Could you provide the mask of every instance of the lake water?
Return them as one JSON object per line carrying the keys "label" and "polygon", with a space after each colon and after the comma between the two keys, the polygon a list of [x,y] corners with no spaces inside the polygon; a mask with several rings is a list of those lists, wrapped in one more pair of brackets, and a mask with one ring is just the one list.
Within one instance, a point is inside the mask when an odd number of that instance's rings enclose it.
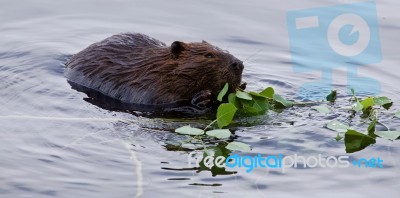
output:
{"label": "lake water", "polygon": [[[339,197],[400,197],[400,141],[390,141],[379,138],[376,144],[356,153],[346,154],[343,141],[335,142],[336,133],[323,127],[332,119],[346,120],[346,113],[342,111],[324,116],[306,107],[294,107],[279,114],[271,113],[261,118],[251,118],[242,122],[255,124],[235,128],[235,140],[249,144],[254,149],[249,153],[237,152],[242,155],[316,155],[331,156],[348,155],[352,159],[379,157],[384,160],[384,168],[293,168],[284,173],[278,170],[255,169],[248,174],[244,168],[235,169],[236,174],[212,176],[211,172],[188,169],[188,151],[170,149],[169,143],[183,141],[183,137],[171,132],[186,123],[208,123],[203,119],[185,120],[141,117],[126,113],[107,111],[84,101],[86,95],[72,89],[63,75],[64,65],[69,57],[93,43],[120,32],[141,32],[169,44],[176,40],[191,41],[205,40],[224,49],[245,62],[244,79],[248,84],[247,90],[259,90],[272,85],[278,93],[292,100],[301,100],[299,89],[304,83],[318,81],[321,77],[321,71],[298,72],[293,69],[286,16],[288,11],[339,5],[351,1],[316,1],[310,0],[288,1],[210,1],[182,1],[92,0],[80,1],[76,0],[60,1],[41,0],[23,1],[19,0],[7,1],[2,0],[0,6],[0,197],[122,197]],[[392,98],[394,102],[393,112],[400,109],[399,64],[400,2],[393,0],[383,0],[376,3],[382,61],[358,67],[357,73],[361,76],[375,79],[380,87],[380,94]],[[346,94],[346,85],[349,80],[346,74],[346,67],[334,69],[332,84],[342,96]],[[380,119],[393,129],[400,129],[400,121],[386,114]],[[336,106],[348,105],[347,99],[342,97]]]}

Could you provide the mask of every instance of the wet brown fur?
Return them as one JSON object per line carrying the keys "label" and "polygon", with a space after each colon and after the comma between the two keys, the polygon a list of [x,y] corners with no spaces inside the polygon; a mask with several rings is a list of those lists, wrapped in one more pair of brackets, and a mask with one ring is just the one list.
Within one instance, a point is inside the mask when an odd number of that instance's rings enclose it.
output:
{"label": "wet brown fur", "polygon": [[174,49],[159,41],[142,34],[125,33],[113,36],[92,45],[75,55],[70,60],[67,64],[65,74],[68,79],[73,82],[98,91],[113,98],[129,103],[144,104],[166,104],[178,102],[184,100],[191,100],[198,93],[209,89],[214,99],[227,81],[230,85],[230,91],[234,90],[240,85],[243,67],[240,69],[232,69],[231,65],[236,62],[242,65],[242,62],[227,52],[220,49],[206,42],[188,43],[178,42],[178,48]]}

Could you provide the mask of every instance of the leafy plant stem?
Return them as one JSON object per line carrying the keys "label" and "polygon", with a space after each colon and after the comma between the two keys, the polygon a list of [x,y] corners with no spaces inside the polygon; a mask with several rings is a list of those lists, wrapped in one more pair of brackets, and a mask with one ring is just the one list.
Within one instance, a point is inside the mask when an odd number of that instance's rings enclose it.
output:
{"label": "leafy plant stem", "polygon": [[206,145],[205,146],[204,142],[201,138],[201,136],[196,136],[192,138],[195,139],[199,140],[203,148],[203,151],[207,153],[209,156],[208,150],[207,152]]}
{"label": "leafy plant stem", "polygon": [[390,131],[390,129],[387,125],[383,123],[378,120],[377,119],[377,123],[383,126],[388,130],[386,131]]}
{"label": "leafy plant stem", "polygon": [[213,120],[210,124],[206,126],[203,130],[206,131],[206,128],[207,130],[210,126],[211,128],[211,124],[212,125],[216,122],[217,122],[218,119],[214,119],[216,120]]}

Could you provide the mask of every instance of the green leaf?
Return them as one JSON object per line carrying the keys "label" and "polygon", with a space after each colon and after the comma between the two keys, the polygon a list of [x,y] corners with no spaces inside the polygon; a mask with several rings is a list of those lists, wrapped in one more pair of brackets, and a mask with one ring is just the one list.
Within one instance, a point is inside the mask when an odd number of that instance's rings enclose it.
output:
{"label": "green leaf", "polygon": [[374,97],[374,102],[375,104],[383,107],[387,110],[391,109],[390,108],[393,104],[392,100],[387,97],[383,96],[381,97]]}
{"label": "green leaf", "polygon": [[375,128],[377,121],[376,117],[370,124],[368,127],[368,135],[375,138],[376,137],[375,132]]}
{"label": "green leaf", "polygon": [[254,103],[252,107],[257,110],[258,113],[260,114],[264,114],[266,111],[271,109],[271,106],[267,99],[268,99],[267,97],[254,92],[249,92],[250,96],[251,94],[254,102]]}
{"label": "green leaf", "polygon": [[391,109],[390,108],[393,104],[393,102],[390,103],[388,103],[381,106],[387,110]]}
{"label": "green leaf", "polygon": [[354,130],[349,129],[345,134],[345,138],[344,138],[346,150],[347,153],[351,153],[362,150],[363,149],[372,144],[374,144],[376,143],[375,139],[369,136],[362,133],[358,132]]}
{"label": "green leaf", "polygon": [[361,111],[363,109],[363,105],[358,101],[352,105],[352,109],[357,112]]}
{"label": "green leaf", "polygon": [[221,128],[228,125],[232,122],[234,116],[237,110],[237,109],[234,104],[228,103],[224,103],[220,105],[219,106],[217,112],[217,123],[219,128]]}
{"label": "green leaf", "polygon": [[252,100],[252,99],[251,95],[245,92],[239,91],[236,92],[236,97],[247,100]]}
{"label": "green leaf", "polygon": [[207,135],[213,137],[220,139],[227,138],[231,136],[231,132],[227,129],[214,129],[216,130],[211,130],[206,132]]}
{"label": "green leaf", "polygon": [[332,90],[330,94],[326,97],[326,100],[330,102],[335,102],[335,101],[337,97],[337,91],[336,90]]}
{"label": "green leaf", "polygon": [[371,97],[367,97],[369,98],[366,98],[360,102],[363,107],[363,109],[368,109],[366,108],[370,107],[374,105],[374,99]]}
{"label": "green leaf", "polygon": [[342,138],[343,140],[343,137],[339,135],[339,132],[335,138],[335,139],[338,143]]}
{"label": "green leaf", "polygon": [[392,103],[392,102],[388,97],[382,96],[384,97],[374,97],[373,100],[374,98],[374,103],[377,105],[382,106],[386,104]]}
{"label": "green leaf", "polygon": [[185,126],[175,129],[175,132],[180,134],[189,135],[200,135],[204,134],[204,130],[196,128],[192,128],[190,125],[186,125],[188,126]]}
{"label": "green leaf", "polygon": [[340,132],[345,132],[350,128],[349,126],[338,121],[332,121],[327,124],[327,128],[333,130]]}
{"label": "green leaf", "polygon": [[229,143],[226,147],[228,149],[234,151],[242,151],[246,152],[251,151],[251,150],[250,146],[244,143],[238,142],[233,142]]}
{"label": "green leaf", "polygon": [[326,106],[313,106],[315,107],[310,108],[315,110],[322,114],[326,114],[330,113],[330,109]]}
{"label": "green leaf", "polygon": [[236,98],[236,94],[234,93],[230,93],[228,96],[228,102],[234,104],[236,101],[235,102]]}
{"label": "green leaf", "polygon": [[400,131],[376,131],[375,134],[383,138],[390,140],[395,140],[400,137]]}
{"label": "green leaf", "polygon": [[268,104],[267,99],[263,98],[255,97],[253,97],[254,105],[253,103],[253,108],[255,108],[258,112],[262,114],[266,112],[265,111],[270,109],[269,102]]}
{"label": "green leaf", "polygon": [[253,96],[261,98],[269,98],[258,93],[250,91],[249,93],[252,97]]}
{"label": "green leaf", "polygon": [[273,88],[271,87],[269,87],[265,89],[259,93],[259,94],[269,98],[273,98],[274,94],[275,93]]}
{"label": "green leaf", "polygon": [[282,97],[283,96],[277,95],[275,94],[273,97],[273,99],[277,102],[278,102],[284,106],[285,107],[289,107],[293,105],[293,102],[287,100]]}
{"label": "green leaf", "polygon": [[228,96],[228,102],[235,105],[236,108],[239,108],[240,107],[240,103],[236,97],[236,94],[234,93],[230,93]]}
{"label": "green leaf", "polygon": [[244,116],[250,116],[259,115],[259,113],[258,109],[254,107],[255,103],[255,101],[254,100],[248,101],[250,100],[245,100],[241,99],[240,101],[241,107],[240,105],[241,109],[240,108],[241,112]]}
{"label": "green leaf", "polygon": [[223,97],[225,96],[228,90],[229,86],[228,82],[227,84],[226,82],[223,88],[219,93],[217,97],[217,100],[221,102],[222,102]]}
{"label": "green leaf", "polygon": [[398,118],[400,118],[400,111],[399,111],[395,113],[395,116]]}

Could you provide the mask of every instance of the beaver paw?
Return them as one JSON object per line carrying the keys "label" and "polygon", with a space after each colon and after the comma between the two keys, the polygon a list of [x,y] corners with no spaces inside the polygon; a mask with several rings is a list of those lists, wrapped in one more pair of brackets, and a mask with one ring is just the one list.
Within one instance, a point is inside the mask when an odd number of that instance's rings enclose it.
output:
{"label": "beaver paw", "polygon": [[210,107],[212,103],[212,94],[211,90],[202,90],[204,91],[197,92],[192,99],[191,104],[200,108],[203,108]]}
{"label": "beaver paw", "polygon": [[240,89],[245,90],[246,88],[247,83],[246,82],[242,83],[239,87]]}

